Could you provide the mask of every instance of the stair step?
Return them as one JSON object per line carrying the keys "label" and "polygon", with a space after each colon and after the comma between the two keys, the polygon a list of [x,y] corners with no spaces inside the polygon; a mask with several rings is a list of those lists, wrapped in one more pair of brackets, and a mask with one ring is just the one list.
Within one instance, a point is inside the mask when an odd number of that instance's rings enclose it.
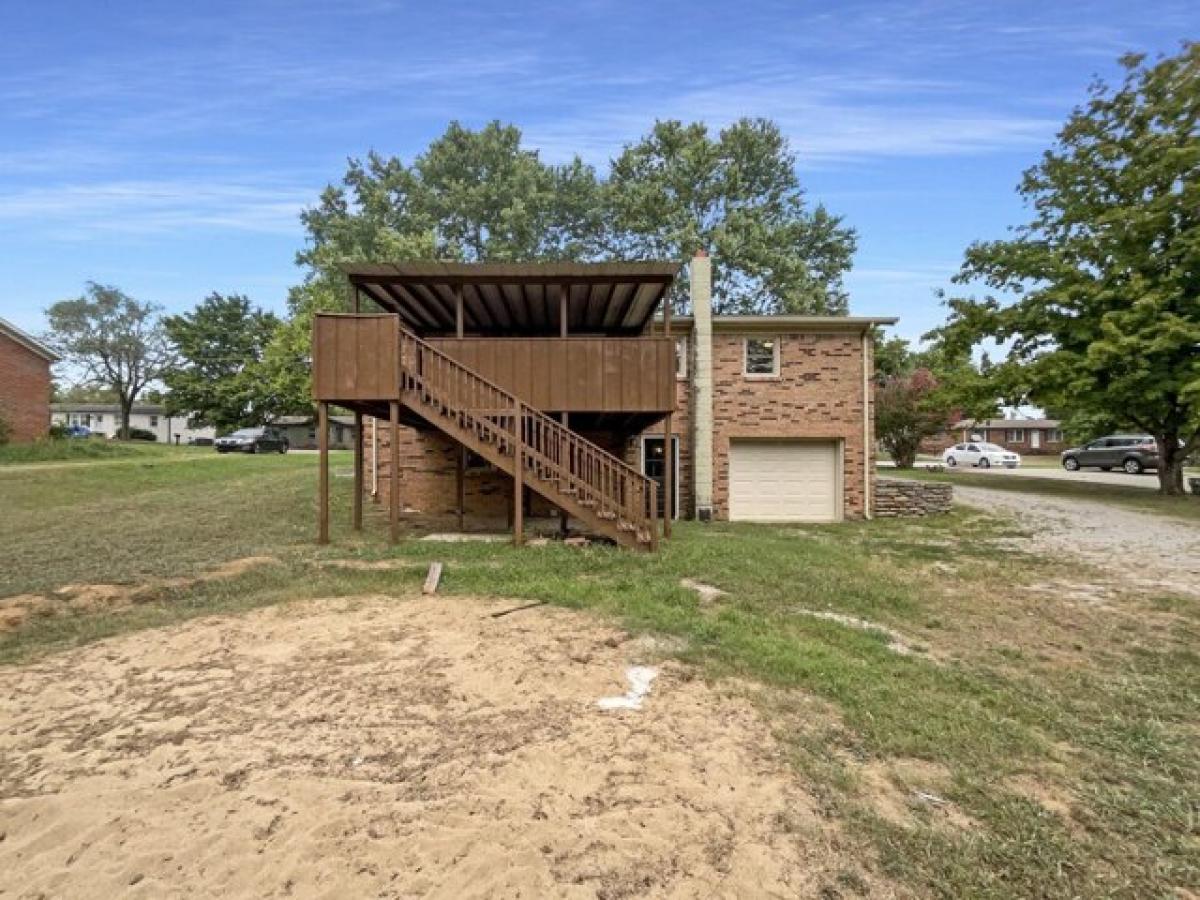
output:
{"label": "stair step", "polygon": [[621,520],[618,524],[618,529],[625,532],[637,532],[637,526],[625,520]]}
{"label": "stair step", "polygon": [[578,501],[579,505],[585,508],[593,508],[597,506],[597,501],[593,499],[582,499]]}
{"label": "stair step", "polygon": [[597,513],[597,518],[608,521],[612,521],[617,519],[617,514],[610,510],[602,510]]}

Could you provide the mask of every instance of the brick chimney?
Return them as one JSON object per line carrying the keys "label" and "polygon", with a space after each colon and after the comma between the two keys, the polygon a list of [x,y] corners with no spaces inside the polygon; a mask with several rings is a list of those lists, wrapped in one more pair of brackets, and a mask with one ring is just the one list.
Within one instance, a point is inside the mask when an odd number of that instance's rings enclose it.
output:
{"label": "brick chimney", "polygon": [[692,446],[696,516],[701,521],[710,521],[713,513],[713,384],[711,273],[711,260],[706,251],[700,249],[690,262],[689,285],[693,318],[694,360],[692,383]]}

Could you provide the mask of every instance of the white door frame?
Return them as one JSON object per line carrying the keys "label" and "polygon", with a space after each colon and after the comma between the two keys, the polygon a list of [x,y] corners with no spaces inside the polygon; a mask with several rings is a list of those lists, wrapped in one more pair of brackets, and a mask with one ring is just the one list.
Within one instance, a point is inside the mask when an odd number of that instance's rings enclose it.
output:
{"label": "white door frame", "polygon": [[[680,442],[679,435],[672,435],[671,440],[674,452],[673,457],[672,475],[673,485],[673,513],[672,518],[676,520],[680,519],[680,492],[679,488],[680,480]],[[664,440],[664,434],[642,434],[638,443],[639,454],[639,471],[645,476],[646,448],[646,441],[651,440]]]}
{"label": "white door frame", "polygon": [[1041,444],[1042,432],[1040,428],[1030,429],[1029,435],[1030,437],[1030,445],[1031,449],[1041,449]]}

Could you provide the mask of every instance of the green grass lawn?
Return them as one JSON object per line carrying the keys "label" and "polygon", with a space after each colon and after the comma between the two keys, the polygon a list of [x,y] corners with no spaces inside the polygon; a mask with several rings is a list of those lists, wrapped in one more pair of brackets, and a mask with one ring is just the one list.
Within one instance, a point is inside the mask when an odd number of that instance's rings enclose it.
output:
{"label": "green grass lawn", "polygon": [[[1001,472],[987,474],[967,471],[933,472],[920,468],[902,471],[891,468],[881,467],[878,472],[885,477],[900,477],[947,482],[1006,491],[1106,502],[1141,511],[1191,520],[1200,520],[1200,497],[1189,494],[1182,496],[1164,496],[1154,490],[1143,487],[1107,484],[1062,478],[1005,477]],[[1200,473],[1188,470],[1185,474],[1185,487],[1187,477],[1197,477]],[[1130,478],[1156,478],[1151,475],[1130,476]]]}
{"label": "green grass lawn", "polygon": [[174,446],[151,442],[129,441],[110,441],[95,438],[91,439],[70,439],[44,440],[28,443],[0,445],[0,467],[38,463],[91,462],[102,460],[121,460],[179,456],[188,454],[213,453],[212,448]]}
{"label": "green grass lawn", "polygon": [[[541,602],[595,611],[638,631],[670,636],[669,647],[705,677],[750,684],[801,778],[847,831],[846,858],[867,858],[918,895],[949,897],[1170,896],[1177,888],[1200,889],[1200,750],[1195,717],[1200,686],[1200,610],[1185,598],[1117,592],[1102,608],[1043,589],[1055,579],[1086,585],[1097,577],[1068,561],[1038,558],[1014,550],[1012,525],[964,510],[939,519],[785,527],[682,523],[661,554],[645,555],[608,548],[406,541],[392,548],[375,509],[362,536],[348,531],[349,456],[334,455],[334,543],[314,546],[314,456],[220,457],[163,456],[54,469],[12,465],[0,474],[6,540],[0,546],[0,595],[49,592],[69,582],[147,583],[156,578],[197,574],[227,560],[266,553],[281,561],[235,577],[162,590],[123,610],[39,617],[0,637],[0,663],[15,664],[113,634],[297,599],[383,593],[404,596],[418,589],[427,561],[444,561],[443,592]],[[900,632],[917,651],[903,656],[889,649],[886,635],[814,617],[812,611],[862,618]],[[915,796],[902,773],[920,765],[957,819]],[[347,559],[407,561],[411,566],[390,571],[333,569],[328,562]],[[902,820],[879,806],[877,770],[904,799]],[[685,576],[722,588],[728,595],[707,603],[679,584]]]}

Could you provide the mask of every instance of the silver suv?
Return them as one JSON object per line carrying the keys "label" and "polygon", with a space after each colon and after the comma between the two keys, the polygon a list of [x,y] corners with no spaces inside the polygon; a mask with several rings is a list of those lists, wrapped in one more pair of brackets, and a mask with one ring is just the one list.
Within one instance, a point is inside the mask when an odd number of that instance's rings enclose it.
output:
{"label": "silver suv", "polygon": [[1094,467],[1106,471],[1119,468],[1130,474],[1139,474],[1148,469],[1158,469],[1158,452],[1155,439],[1148,435],[1121,435],[1117,434],[1096,439],[1081,447],[1064,450],[1061,455],[1063,467],[1069,471],[1076,471],[1084,467]]}

